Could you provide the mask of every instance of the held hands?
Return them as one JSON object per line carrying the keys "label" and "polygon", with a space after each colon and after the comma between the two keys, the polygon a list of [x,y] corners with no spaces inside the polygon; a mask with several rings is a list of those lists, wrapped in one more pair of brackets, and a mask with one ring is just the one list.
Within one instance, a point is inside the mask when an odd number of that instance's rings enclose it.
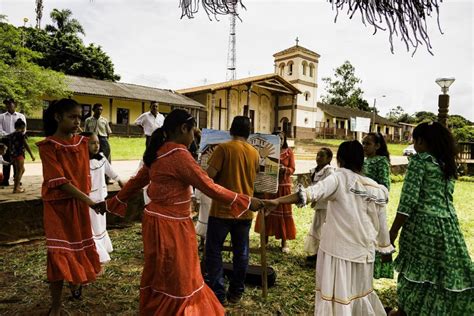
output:
{"label": "held hands", "polygon": [[275,209],[277,208],[279,204],[278,199],[270,200],[266,200],[255,198],[251,198],[251,201],[250,210],[255,211],[263,211],[264,215],[267,216]]}
{"label": "held hands", "polygon": [[106,203],[105,201],[101,201],[103,202],[96,203],[92,205],[90,205],[90,209],[91,208],[98,214],[102,215],[106,213],[107,212]]}

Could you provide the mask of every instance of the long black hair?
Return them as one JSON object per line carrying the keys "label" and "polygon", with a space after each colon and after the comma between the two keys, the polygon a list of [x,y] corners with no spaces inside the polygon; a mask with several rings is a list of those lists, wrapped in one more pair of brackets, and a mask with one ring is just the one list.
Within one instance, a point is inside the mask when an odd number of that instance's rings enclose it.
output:
{"label": "long black hair", "polygon": [[337,153],[337,159],[341,167],[351,170],[354,172],[359,173],[362,171],[364,160],[364,152],[362,144],[356,140],[351,141],[346,141],[340,144]]}
{"label": "long black hair", "polygon": [[271,134],[275,135],[279,135],[277,136],[281,135],[279,134],[283,135],[283,143],[281,144],[281,148],[285,149],[289,147],[287,141],[287,137],[285,132],[281,131],[276,131]]}
{"label": "long black hair", "polygon": [[177,129],[184,123],[188,129],[192,129],[196,124],[196,122],[192,115],[186,111],[181,109],[175,109],[166,116],[163,126],[159,128],[152,133],[150,142],[145,151],[143,158],[144,163],[148,168],[156,160],[158,151],[165,142],[169,140],[172,135],[175,134]]}
{"label": "long black hair", "polygon": [[61,115],[65,113],[70,111],[76,107],[80,107],[80,105],[75,101],[71,99],[63,98],[64,99],[52,101],[48,107],[44,112],[43,117],[43,127],[45,136],[49,136],[53,135],[56,131],[58,127],[58,123],[55,118],[55,114],[59,114]]}
{"label": "long black hair", "polygon": [[426,122],[418,125],[413,132],[413,138],[416,140],[422,139],[426,143],[428,151],[431,154],[435,157],[444,175],[445,179],[457,178],[457,167],[456,165],[457,149],[456,143],[450,131],[443,125],[437,122]]}
{"label": "long black hair", "polygon": [[390,162],[390,156],[386,142],[384,136],[380,133],[371,132],[367,134],[367,136],[371,136],[375,143],[379,145],[379,147],[376,151],[376,155],[381,156],[385,156]]}

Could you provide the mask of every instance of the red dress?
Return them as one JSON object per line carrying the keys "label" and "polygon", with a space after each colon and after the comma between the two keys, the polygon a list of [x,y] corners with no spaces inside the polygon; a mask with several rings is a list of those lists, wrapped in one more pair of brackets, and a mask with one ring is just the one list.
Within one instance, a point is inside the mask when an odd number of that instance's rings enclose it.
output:
{"label": "red dress", "polygon": [[77,135],[68,140],[59,139],[51,136],[37,143],[43,167],[43,173],[42,196],[44,208],[43,212],[47,251],[47,276],[49,281],[57,281],[64,280],[76,284],[88,283],[95,280],[100,268],[99,258],[92,235],[88,204],[74,198],[57,187],[66,183],[70,183],[87,195],[90,190],[89,154],[87,138]]}
{"label": "red dress", "polygon": [[142,167],[135,177],[131,178],[114,198],[107,200],[107,207],[110,212],[123,216],[126,210],[126,201],[135,194],[140,193],[142,188],[150,183],[146,194],[151,198],[151,202],[145,206],[142,227],[144,250],[144,265],[140,288],[140,315],[224,315],[225,311],[213,292],[203,281],[197,249],[196,233],[191,217],[191,186],[195,187],[211,198],[230,204],[234,217],[241,216],[250,206],[250,197],[234,193],[214,183],[195,161],[184,145],[168,142],[163,145],[158,152],[158,157],[151,167]]}
{"label": "red dress", "polygon": [[[266,236],[275,236],[276,239],[292,240],[296,238],[296,227],[292,215],[292,208],[291,204],[285,204],[283,205],[279,205],[277,209],[271,212],[265,219],[265,226]],[[266,197],[271,199],[291,194],[292,181],[291,176],[295,170],[295,161],[293,151],[289,148],[285,148],[280,154],[280,163],[284,168],[284,175],[280,174],[278,191],[276,195],[269,195]],[[257,218],[255,228],[255,232],[260,233],[260,226],[261,216],[259,211]]]}

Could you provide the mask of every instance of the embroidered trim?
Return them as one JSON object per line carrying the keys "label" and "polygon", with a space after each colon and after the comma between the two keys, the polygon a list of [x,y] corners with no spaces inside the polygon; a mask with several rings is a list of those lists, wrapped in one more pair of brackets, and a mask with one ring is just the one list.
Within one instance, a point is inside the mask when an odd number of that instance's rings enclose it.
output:
{"label": "embroidered trim", "polygon": [[84,239],[84,240],[76,242],[70,242],[66,240],[56,239],[50,238],[46,238],[47,241],[62,242],[67,243],[73,245],[73,244],[77,244],[84,243],[84,242],[92,240],[93,238]]}
{"label": "embroidered trim", "polygon": [[191,199],[188,200],[179,202],[175,202],[174,205],[184,204],[192,201],[191,200]]}
{"label": "embroidered trim", "polygon": [[367,191],[360,191],[353,188],[351,188],[350,191],[351,192],[357,195],[359,195],[367,198],[372,201],[373,201],[378,204],[387,204],[388,200],[388,199],[377,198],[375,195],[368,194]]}
{"label": "embroidered trim", "polygon": [[58,178],[54,178],[49,180],[48,183],[54,181],[62,179],[67,180],[65,177],[60,177]]}
{"label": "embroidered trim", "polygon": [[90,247],[94,247],[96,245],[94,244],[90,244],[92,245],[88,245],[78,249],[73,249],[64,247],[54,246],[47,246],[48,249],[61,249],[71,251],[75,251],[75,252],[79,251],[83,251],[85,249]]}
{"label": "embroidered trim", "polygon": [[162,214],[150,211],[145,208],[144,210],[145,212],[146,213],[152,216],[162,217],[177,220],[187,220],[191,218],[189,217],[177,217],[169,216]]}
{"label": "embroidered trim", "polygon": [[191,294],[184,296],[176,296],[169,294],[168,293],[153,289],[151,286],[147,286],[147,287],[140,288],[141,291],[146,289],[151,288],[152,291],[163,294],[172,298],[179,299],[184,299],[188,298],[192,296],[198,292],[204,287],[204,282],[198,289],[194,290]]}
{"label": "embroidered trim", "polygon": [[175,148],[157,157],[156,160],[163,158],[169,155],[174,152],[179,150],[186,151],[187,151],[186,149],[182,148]]}
{"label": "embroidered trim", "polygon": [[127,204],[119,199],[117,195],[115,195],[115,197],[119,203],[126,205],[127,205]]}
{"label": "embroidered trim", "polygon": [[65,145],[58,142],[50,138],[48,138],[48,140],[61,146],[66,147],[73,147],[77,146],[81,143],[84,138],[84,136],[81,136],[81,137],[77,143],[75,144],[69,145]]}
{"label": "embroidered trim", "polygon": [[[420,281],[418,281],[412,280],[406,277],[404,273],[403,276],[403,277],[410,282],[415,283],[421,284],[424,283],[428,283],[436,285],[437,284],[428,280]],[[443,289],[453,292],[462,292],[468,290],[474,289],[474,287],[469,287],[467,288],[466,288],[458,290],[446,288]]]}
{"label": "embroidered trim", "polygon": [[368,295],[372,293],[373,291],[373,289],[363,294],[356,295],[351,297],[348,297],[348,300],[344,300],[337,298],[329,296],[325,296],[321,291],[321,289],[317,288],[316,287],[316,291],[321,293],[321,298],[326,301],[330,301],[335,302],[339,304],[346,305],[348,305],[353,301],[357,299],[359,299]]}

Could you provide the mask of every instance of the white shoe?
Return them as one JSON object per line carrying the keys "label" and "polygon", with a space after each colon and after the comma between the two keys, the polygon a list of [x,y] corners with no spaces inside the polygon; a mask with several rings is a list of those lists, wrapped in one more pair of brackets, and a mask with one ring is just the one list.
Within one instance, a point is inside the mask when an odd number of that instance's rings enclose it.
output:
{"label": "white shoe", "polygon": [[290,252],[290,248],[286,246],[282,248],[282,252],[288,254]]}

